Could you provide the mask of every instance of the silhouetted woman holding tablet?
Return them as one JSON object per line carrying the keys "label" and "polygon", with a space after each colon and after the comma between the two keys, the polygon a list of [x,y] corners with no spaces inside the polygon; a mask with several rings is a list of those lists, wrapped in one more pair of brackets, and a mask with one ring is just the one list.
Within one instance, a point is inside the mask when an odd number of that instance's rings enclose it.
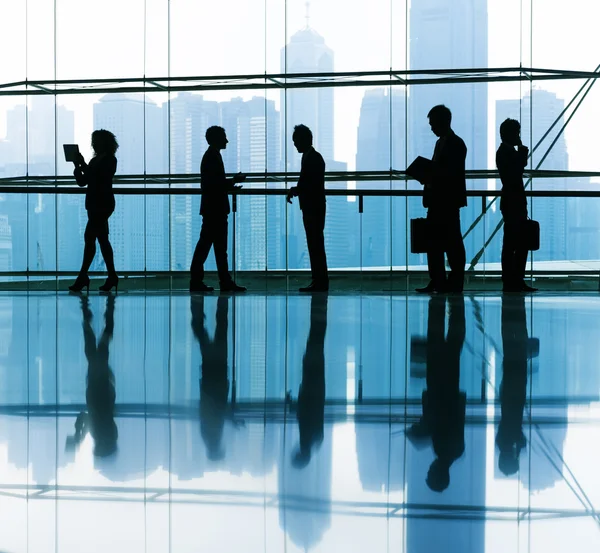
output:
{"label": "silhouetted woman holding tablet", "polygon": [[112,182],[117,166],[117,160],[115,156],[118,146],[115,136],[109,131],[103,129],[92,132],[92,147],[95,154],[87,165],[82,155],[78,154],[75,163],[74,174],[78,185],[82,187],[87,186],[85,206],[89,216],[84,235],[85,244],[81,269],[75,283],[68,288],[72,291],[79,292],[85,287],[89,291],[89,280],[88,271],[96,252],[96,240],[97,240],[108,271],[108,277],[103,285],[98,289],[108,293],[113,287],[118,288],[118,276],[115,270],[113,250],[109,240],[109,231],[108,220],[114,211],[115,207],[115,199],[112,188]]}

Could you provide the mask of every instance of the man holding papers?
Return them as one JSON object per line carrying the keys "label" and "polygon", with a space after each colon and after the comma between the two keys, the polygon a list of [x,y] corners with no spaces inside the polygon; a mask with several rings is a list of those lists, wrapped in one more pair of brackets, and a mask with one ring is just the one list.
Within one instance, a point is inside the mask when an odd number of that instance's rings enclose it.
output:
{"label": "man holding papers", "polygon": [[[460,222],[460,208],[467,205],[466,194],[465,164],[467,149],[463,140],[455,134],[451,128],[451,112],[445,105],[437,105],[430,110],[428,117],[432,132],[438,137],[431,161],[419,156],[407,170],[407,174],[415,178],[424,185],[423,205],[427,210],[427,217],[429,236],[429,243],[427,257],[430,282],[426,287],[417,289],[418,292],[427,293],[453,292],[462,294],[466,257]],[[444,253],[446,253],[451,271],[446,279]]]}

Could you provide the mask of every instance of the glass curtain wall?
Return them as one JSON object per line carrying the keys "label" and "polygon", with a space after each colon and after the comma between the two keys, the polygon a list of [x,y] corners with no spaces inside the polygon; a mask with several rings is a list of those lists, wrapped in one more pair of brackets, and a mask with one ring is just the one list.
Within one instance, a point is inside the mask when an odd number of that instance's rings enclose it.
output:
{"label": "glass curtain wall", "polygon": [[[596,83],[574,78],[527,80],[500,81],[498,68],[537,68],[593,72],[598,65],[593,24],[600,12],[596,0],[573,0],[568,7],[561,0],[358,0],[341,7],[338,0],[232,0],[223,4],[186,0],[106,0],[101,6],[77,0],[6,0],[0,4],[0,46],[6,54],[0,69],[0,84],[26,82],[26,93],[16,93],[4,85],[0,99],[0,179],[28,178],[29,186],[41,179],[49,188],[45,194],[0,192],[0,273],[78,271],[86,216],[82,196],[52,190],[73,168],[63,160],[62,143],[78,143],[87,160],[91,154],[90,133],[100,127],[113,131],[119,140],[118,175],[163,175],[169,188],[199,188],[198,182],[170,183],[168,176],[198,174],[208,125],[222,125],[230,141],[223,155],[227,172],[241,171],[256,177],[245,188],[276,189],[295,184],[282,178],[259,178],[266,173],[297,173],[301,158],[290,140],[295,124],[308,124],[329,171],[349,174],[327,186],[333,189],[420,190],[414,181],[353,177],[354,172],[403,171],[416,155],[431,157],[435,142],[426,117],[433,104],[444,103],[453,111],[453,127],[468,145],[467,169],[494,169],[499,125],[507,116],[521,120],[523,141],[531,148],[530,169],[597,172],[598,164],[592,132],[600,104]],[[110,230],[119,271],[188,271],[200,224],[198,194],[144,194],[144,189],[166,185],[142,178],[139,195],[118,195]],[[425,256],[409,254],[408,221],[425,213],[419,197],[367,196],[362,203],[353,195],[329,196],[325,243],[331,268],[351,270],[399,270],[424,268]],[[288,205],[283,195],[239,195],[230,223],[230,250],[236,271],[304,270],[310,266],[298,204]],[[573,260],[581,270],[597,268],[600,257],[600,198],[535,198],[529,212],[542,226],[542,246],[533,257],[533,268],[558,268]],[[497,201],[471,198],[461,217],[468,261],[477,271],[499,270],[502,231]],[[389,71],[387,81],[375,87],[323,76],[324,87],[296,87],[294,75]],[[423,70],[478,70],[491,76],[488,82],[417,83]],[[537,178],[527,184],[532,190],[594,190],[599,177]],[[211,90],[170,90],[150,85],[150,81],[211,76]],[[470,179],[469,190],[498,190],[497,179]],[[126,78],[147,78],[148,91],[128,92]],[[93,79],[124,79],[95,94]],[[86,86],[61,86],[61,81],[87,80]],[[411,84],[393,71],[414,71]],[[230,78],[237,75],[255,75],[255,80]],[[100,255],[91,269],[103,270]],[[279,75],[277,89],[268,75]]]}

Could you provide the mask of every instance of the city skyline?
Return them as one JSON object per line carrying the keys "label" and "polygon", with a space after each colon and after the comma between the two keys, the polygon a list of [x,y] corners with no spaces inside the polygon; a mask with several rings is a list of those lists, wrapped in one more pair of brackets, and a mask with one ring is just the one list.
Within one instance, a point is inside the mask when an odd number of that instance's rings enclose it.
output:
{"label": "city skyline", "polygon": [[[542,285],[536,294],[501,293],[500,271],[503,233],[498,177],[467,180],[467,189],[491,194],[469,197],[460,219],[467,248],[465,294],[416,294],[411,290],[427,282],[426,255],[410,254],[410,220],[426,214],[421,197],[385,196],[386,191],[422,191],[420,182],[398,178],[352,181],[352,171],[403,171],[416,156],[432,157],[436,140],[426,116],[435,103],[451,107],[454,131],[467,143],[467,170],[494,170],[500,123],[509,116],[521,122],[523,143],[531,148],[556,123],[526,168],[559,171],[561,178],[534,178],[528,189],[553,191],[600,190],[600,177],[563,176],[567,170],[599,174],[595,128],[600,116],[600,87],[594,79],[581,108],[572,100],[584,81],[574,72],[596,68],[599,0],[318,0],[227,0],[106,0],[101,4],[75,0],[16,0],[0,2],[0,46],[5,54],[0,74],[0,276],[7,291],[0,296],[0,506],[4,516],[0,552],[194,551],[478,553],[598,550],[598,462],[589,448],[598,438],[600,294],[594,292],[600,267],[600,197],[527,197],[529,216],[541,223],[541,249],[528,254],[527,276]],[[81,266],[86,222],[85,190],[59,190],[74,171],[63,155],[62,143],[77,143],[89,162],[93,129],[112,130],[119,142],[115,209],[109,224],[120,288],[106,295],[97,290],[106,267],[99,250],[90,268],[91,286],[75,295],[66,289]],[[188,294],[188,271],[202,225],[199,168],[208,146],[204,134],[214,124],[225,128],[229,142],[221,152],[226,172],[254,175],[230,200],[228,260],[235,281],[248,287],[248,293],[219,293],[213,251],[204,264],[213,293]],[[325,240],[332,293],[304,294],[293,291],[310,269],[302,211],[284,195],[303,159],[291,140],[295,124],[308,124],[329,172]],[[440,69],[453,76],[459,67],[492,81],[407,85],[394,71]],[[297,73],[334,73],[315,85],[297,89]],[[536,82],[527,69],[556,71],[552,78]],[[500,68],[512,68],[526,80],[509,82]],[[361,86],[376,71],[387,86]],[[344,196],[356,188],[382,195]],[[178,92],[177,82],[200,90]]]}
{"label": "city skyline", "polygon": [[[493,146],[486,146],[485,84],[453,87],[449,94],[439,96],[440,87],[364,89],[357,124],[356,156],[348,161],[335,160],[335,97],[344,92],[333,88],[283,91],[280,96],[242,95],[214,101],[199,93],[180,93],[158,104],[149,96],[116,93],[99,97],[93,104],[93,128],[109,127],[120,141],[118,174],[196,173],[205,148],[204,129],[218,123],[227,129],[231,142],[223,154],[227,172],[260,172],[286,169],[298,171],[300,158],[290,141],[293,125],[301,121],[313,127],[316,148],[323,151],[328,171],[403,169],[414,155],[430,156],[435,138],[423,120],[432,102],[443,101],[454,110],[454,126],[468,146],[467,168],[484,168]],[[198,195],[188,196],[124,196],[110,222],[118,266],[133,270],[187,270],[200,227]],[[419,199],[366,198],[364,212],[360,216],[354,198],[330,197],[326,230],[326,245],[331,268],[379,268],[403,266],[407,258],[406,221],[422,211]],[[78,270],[82,247],[80,239],[86,217],[80,196],[38,196],[37,203],[11,197],[11,214],[4,215],[1,233],[3,270],[18,267],[40,270]],[[235,236],[234,264],[237,270],[308,269],[308,258],[299,211],[287,208],[280,197],[241,196],[238,200],[237,225],[230,218],[230,244]],[[7,115],[7,137],[0,142],[0,153],[13,162],[0,167],[2,175],[58,173],[70,174],[70,168],[53,144],[73,141],[76,114],[49,97],[33,97],[30,107],[13,107]],[[537,259],[568,259],[566,231],[578,234],[577,247],[570,248],[574,255],[584,257],[586,238],[598,234],[597,225],[587,220],[597,211],[577,200],[557,200],[546,218],[541,210],[541,225],[549,230]],[[280,55],[281,71],[334,71],[334,52],[309,24],[292,35]],[[484,65],[486,34],[485,3],[477,2],[479,12],[469,8],[471,0],[464,0],[447,30],[450,36],[461,37],[470,48],[460,48],[461,56],[471,56],[470,65]],[[418,46],[419,38],[436,19],[424,19],[411,9],[411,64],[421,67],[432,65],[431,52]],[[564,134],[542,168],[569,169]],[[540,108],[524,94],[519,100],[496,101],[510,115]],[[462,15],[485,18],[476,25],[475,39],[460,30]],[[482,245],[479,231],[474,231],[467,240],[468,261]],[[472,200],[463,212],[463,231],[478,214],[479,208]],[[549,109],[536,123],[534,135],[552,122],[558,111]],[[498,241],[486,251],[486,262],[499,262]],[[423,257],[408,254],[408,265],[423,265]],[[446,64],[469,65],[449,52]],[[556,149],[565,149],[565,162],[556,166]],[[379,183],[359,183],[361,187],[390,187],[390,181]],[[557,181],[539,181],[535,184],[557,189]],[[58,233],[48,232],[54,220],[62,222]],[[489,229],[495,220],[491,211],[483,221]],[[103,262],[98,255],[92,268],[103,271]],[[533,89],[534,96],[544,98],[543,89]],[[335,187],[347,188],[357,183],[335,183]],[[563,205],[560,218],[564,224],[556,224],[559,205]],[[589,181],[579,179],[575,186],[589,186]],[[363,232],[360,236],[354,231],[362,221]],[[206,268],[214,269],[211,257]],[[528,133],[525,117],[523,136]]]}

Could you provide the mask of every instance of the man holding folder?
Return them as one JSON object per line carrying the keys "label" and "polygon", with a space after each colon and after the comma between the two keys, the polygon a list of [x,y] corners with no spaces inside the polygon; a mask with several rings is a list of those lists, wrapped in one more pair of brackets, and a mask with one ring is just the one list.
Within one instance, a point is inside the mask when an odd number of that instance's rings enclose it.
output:
{"label": "man holding folder", "polygon": [[[419,156],[407,169],[407,173],[424,185],[423,205],[427,210],[427,218],[429,237],[427,257],[430,280],[428,286],[415,290],[422,293],[440,293],[449,292],[462,293],[463,289],[466,258],[460,223],[460,208],[467,206],[466,191],[465,164],[467,149],[463,140],[455,134],[451,128],[451,112],[445,105],[437,105],[431,109],[428,115],[431,130],[438,137],[431,162]],[[446,253],[451,271],[446,279],[444,253]]]}

